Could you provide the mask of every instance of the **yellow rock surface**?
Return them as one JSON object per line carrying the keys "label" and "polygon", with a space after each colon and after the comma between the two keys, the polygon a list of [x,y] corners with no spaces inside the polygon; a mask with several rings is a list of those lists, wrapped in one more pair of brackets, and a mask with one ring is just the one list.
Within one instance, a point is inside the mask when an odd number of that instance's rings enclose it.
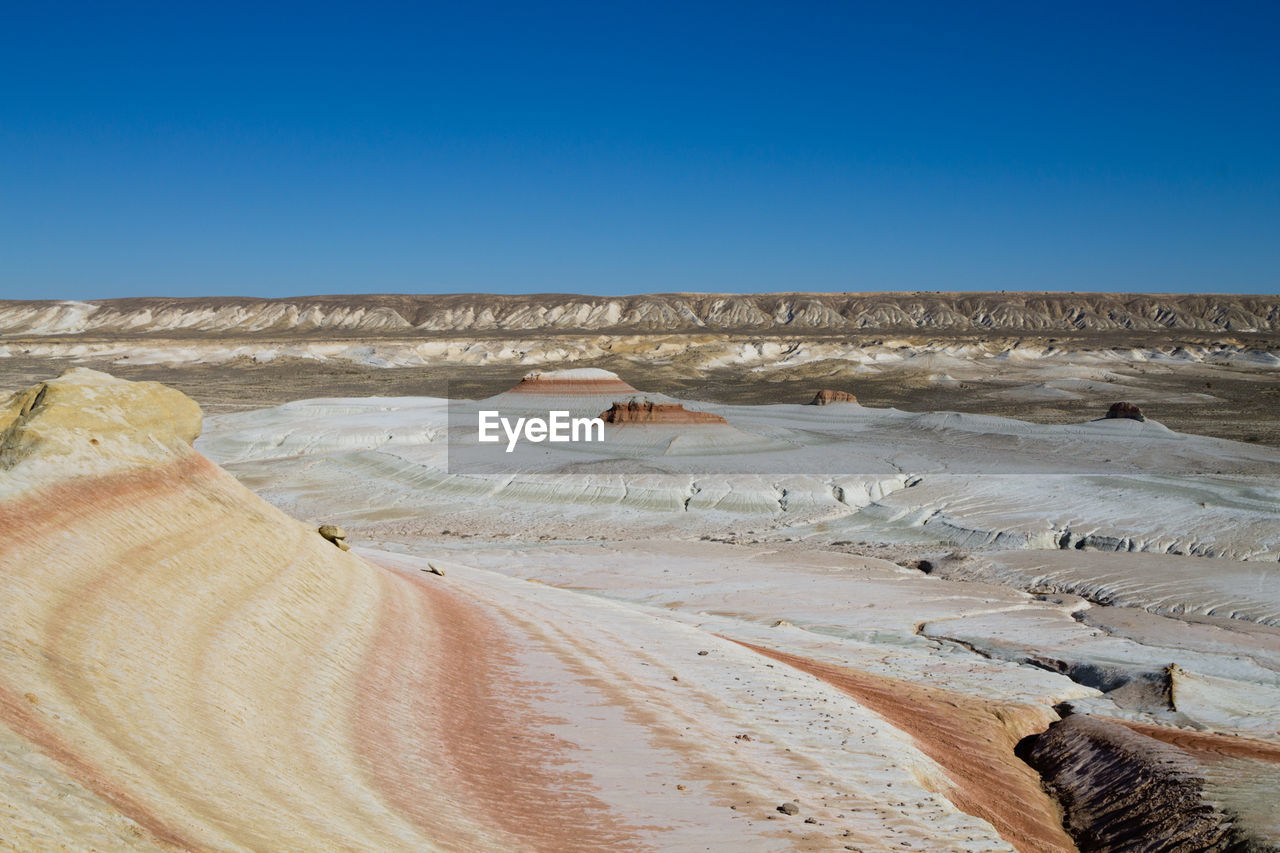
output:
{"label": "yellow rock surface", "polygon": [[[30,456],[42,466],[52,463],[69,466],[63,474],[97,473],[139,462],[151,462],[188,451],[201,430],[202,416],[198,405],[182,393],[156,382],[128,382],[91,369],[75,368],[57,378],[0,399],[0,470],[11,469]],[[41,468],[45,480],[54,475]]]}

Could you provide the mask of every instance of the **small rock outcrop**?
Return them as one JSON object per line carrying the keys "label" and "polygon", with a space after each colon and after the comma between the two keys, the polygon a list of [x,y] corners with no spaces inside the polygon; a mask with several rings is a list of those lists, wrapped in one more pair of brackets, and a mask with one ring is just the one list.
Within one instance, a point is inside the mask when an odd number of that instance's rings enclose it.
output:
{"label": "small rock outcrop", "polygon": [[1125,418],[1140,421],[1145,421],[1146,419],[1139,406],[1135,404],[1127,402],[1115,402],[1109,408],[1105,416],[1106,419]]}
{"label": "small rock outcrop", "polygon": [[318,527],[319,535],[334,544],[342,550],[347,551],[350,547],[346,541],[347,535],[343,529],[336,525],[328,524],[324,524]]}
{"label": "small rock outcrop", "polygon": [[607,410],[598,416],[609,424],[683,425],[692,424],[727,424],[726,419],[713,413],[686,410],[682,404],[657,403],[633,399],[624,403],[616,402]]}
{"label": "small rock outcrop", "polygon": [[824,389],[817,392],[808,405],[823,406],[835,403],[857,403],[857,397],[851,393],[838,390]]}
{"label": "small rock outcrop", "polygon": [[109,466],[152,462],[185,454],[201,432],[202,416],[198,404],[180,392],[155,382],[129,382],[87,368],[72,368],[56,378],[0,398],[0,470],[9,470],[35,451],[46,462],[57,460],[83,474],[103,472]]}

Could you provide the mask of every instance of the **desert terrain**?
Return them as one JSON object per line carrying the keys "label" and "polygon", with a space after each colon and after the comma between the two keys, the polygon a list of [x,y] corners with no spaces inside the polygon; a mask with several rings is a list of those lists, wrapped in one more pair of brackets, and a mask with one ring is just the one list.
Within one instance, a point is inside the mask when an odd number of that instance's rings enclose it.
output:
{"label": "desert terrain", "polygon": [[[331,297],[0,304],[0,578],[0,850],[1266,851],[1280,846],[1280,299],[1066,294],[671,295],[613,298],[570,296]],[[560,408],[589,418],[610,411],[602,443],[528,445],[509,455],[475,440],[480,409],[532,415]]]}
{"label": "desert terrain", "polygon": [[188,393],[212,414],[320,396],[490,396],[507,388],[526,368],[584,366],[610,370],[646,390],[723,403],[805,402],[818,388],[845,388],[869,405],[919,411],[949,410],[988,413],[1047,423],[1074,423],[1084,408],[1119,398],[1159,408],[1161,421],[1176,429],[1280,446],[1280,303],[1267,297],[1008,293],[896,294],[651,295],[613,298],[563,295],[323,296],[294,299],[123,299],[89,303],[0,301],[0,377],[14,388],[75,365],[95,367],[125,378],[162,381]]}

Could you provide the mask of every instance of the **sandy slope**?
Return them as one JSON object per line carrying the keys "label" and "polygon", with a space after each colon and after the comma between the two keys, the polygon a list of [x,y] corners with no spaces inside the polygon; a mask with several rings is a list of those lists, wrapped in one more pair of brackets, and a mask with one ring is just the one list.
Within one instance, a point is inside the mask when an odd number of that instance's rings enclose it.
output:
{"label": "sandy slope", "polygon": [[[570,849],[578,842],[626,835],[557,765],[557,746],[518,737],[531,726],[525,702],[507,686],[502,631],[447,590],[366,564],[273,509],[190,449],[186,435],[145,416],[182,405],[178,395],[82,372],[48,383],[42,400],[6,432],[6,448],[22,459],[4,472],[0,556],[5,595],[0,600],[0,768],[4,846],[17,850],[142,847],[278,850],[363,849]],[[137,441],[141,447],[133,459],[104,458],[99,448]],[[94,414],[90,427],[54,421],[66,410]],[[135,426],[146,434],[121,436],[112,424]]]}
{"label": "sandy slope", "polygon": [[851,668],[819,663],[791,654],[747,644],[758,652],[814,675],[850,695],[909,734],[916,745],[945,768],[956,787],[950,797],[965,810],[989,820],[1019,851],[1074,851],[1075,844],[1062,828],[1059,808],[1046,793],[1037,774],[1029,766],[1009,759],[1021,738],[1044,731],[1056,716],[1043,706],[987,701],[955,691],[921,686],[906,680],[876,676]]}

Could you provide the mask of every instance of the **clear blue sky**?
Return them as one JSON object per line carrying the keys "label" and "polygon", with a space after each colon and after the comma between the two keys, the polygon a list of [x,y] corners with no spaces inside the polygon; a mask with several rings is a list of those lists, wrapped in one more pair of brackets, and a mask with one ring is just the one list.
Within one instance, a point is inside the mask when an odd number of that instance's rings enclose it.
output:
{"label": "clear blue sky", "polygon": [[1280,293],[1280,3],[751,3],[202,3],[9,2],[0,16],[0,298],[95,298],[108,296],[453,291],[623,293],[673,291],[1042,289]]}

